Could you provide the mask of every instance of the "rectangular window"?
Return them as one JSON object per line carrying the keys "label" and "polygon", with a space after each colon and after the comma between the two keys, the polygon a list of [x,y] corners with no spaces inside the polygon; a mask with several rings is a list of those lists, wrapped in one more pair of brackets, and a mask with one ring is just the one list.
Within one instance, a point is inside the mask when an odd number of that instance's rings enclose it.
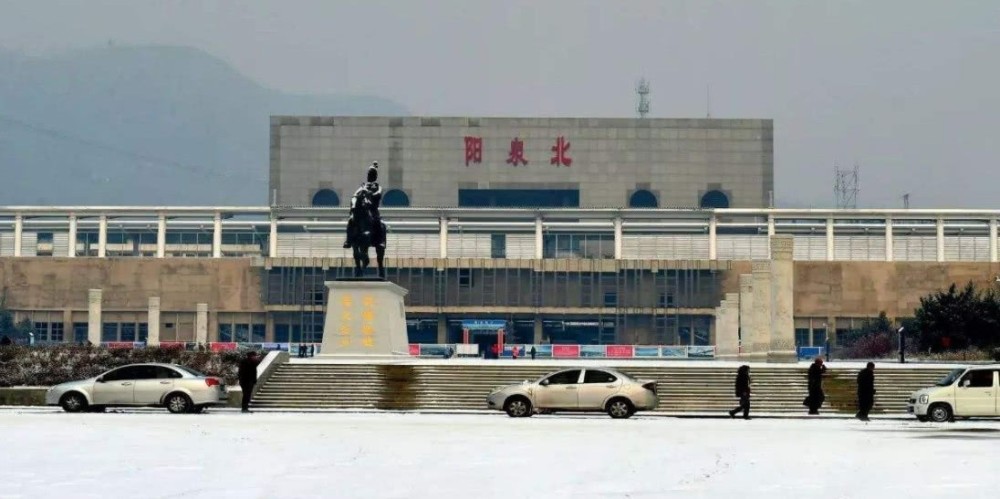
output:
{"label": "rectangular window", "polygon": [[467,288],[472,287],[473,284],[472,273],[471,269],[458,269],[458,274],[459,286]]}
{"label": "rectangular window", "polygon": [[604,292],[604,307],[617,307],[617,292],[612,291],[610,292]]}
{"label": "rectangular window", "polygon": [[64,342],[64,324],[60,322],[55,323],[50,323],[50,332],[49,341],[54,342]]}
{"label": "rectangular window", "polygon": [[101,342],[113,342],[118,341],[118,328],[119,324],[112,322],[105,322],[102,326],[102,331]]}
{"label": "rectangular window", "polygon": [[235,342],[240,343],[246,343],[250,341],[250,326],[247,324],[234,324],[234,330]]}
{"label": "rectangular window", "polygon": [[806,347],[811,346],[809,342],[810,338],[810,332],[808,328],[795,328],[795,343],[797,347]]}
{"label": "rectangular window", "polygon": [[506,258],[506,234],[491,234],[491,258],[500,259]]}
{"label": "rectangular window", "polygon": [[48,323],[44,322],[34,322],[33,327],[34,341],[37,343],[43,343],[48,342]]}
{"label": "rectangular window", "polygon": [[821,347],[825,347],[827,339],[827,332],[825,328],[816,328],[812,330],[812,346]]}
{"label": "rectangular window", "polygon": [[88,330],[89,332],[89,327],[88,323],[73,323],[73,339],[75,343],[86,343],[89,339]]}
{"label": "rectangular window", "polygon": [[274,329],[274,341],[278,343],[288,343],[290,339],[289,337],[290,331],[290,326],[287,324],[275,324]]}
{"label": "rectangular window", "polygon": [[137,341],[142,342],[146,342],[148,339],[148,323],[138,323],[138,329],[137,327],[138,335]]}
{"label": "rectangular window", "polygon": [[233,329],[231,324],[219,324],[218,329],[218,341],[226,343],[233,341]]}
{"label": "rectangular window", "polygon": [[120,333],[121,341],[126,342],[134,342],[136,338],[136,323],[122,323]]}
{"label": "rectangular window", "polygon": [[265,324],[253,324],[251,327],[251,342],[257,343],[261,343],[265,341]]}

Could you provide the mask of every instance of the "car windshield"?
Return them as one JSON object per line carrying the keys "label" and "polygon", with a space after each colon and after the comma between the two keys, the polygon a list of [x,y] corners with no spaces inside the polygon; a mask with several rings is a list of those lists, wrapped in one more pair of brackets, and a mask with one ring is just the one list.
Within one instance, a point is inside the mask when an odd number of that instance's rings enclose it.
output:
{"label": "car windshield", "polygon": [[937,383],[937,386],[949,386],[953,384],[967,369],[961,368],[952,371]]}
{"label": "car windshield", "polygon": [[173,367],[190,374],[197,377],[206,377],[206,375],[193,369],[178,365]]}

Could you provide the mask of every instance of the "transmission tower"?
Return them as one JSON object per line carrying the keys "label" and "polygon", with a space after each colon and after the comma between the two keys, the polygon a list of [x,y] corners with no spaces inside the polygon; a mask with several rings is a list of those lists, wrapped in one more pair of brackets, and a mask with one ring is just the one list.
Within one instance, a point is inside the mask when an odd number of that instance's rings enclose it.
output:
{"label": "transmission tower", "polygon": [[649,97],[650,91],[650,87],[649,83],[645,78],[641,78],[636,85],[636,89],[635,90],[638,97],[638,103],[636,109],[640,118],[645,118],[650,110],[650,101]]}
{"label": "transmission tower", "polygon": [[835,184],[834,188],[835,192],[836,206],[839,209],[857,209],[857,198],[859,190],[859,167],[856,163],[852,169],[842,169],[835,164]]}

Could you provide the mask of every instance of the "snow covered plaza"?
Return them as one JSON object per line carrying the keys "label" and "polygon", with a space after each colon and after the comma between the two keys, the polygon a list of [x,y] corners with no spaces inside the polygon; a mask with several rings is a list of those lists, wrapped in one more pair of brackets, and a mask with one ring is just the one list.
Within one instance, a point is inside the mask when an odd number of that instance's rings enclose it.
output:
{"label": "snow covered plaza", "polygon": [[184,417],[149,410],[80,415],[35,408],[0,410],[4,441],[0,459],[0,498],[350,498],[476,498],[499,497],[586,498],[740,497],[745,498],[934,498],[938,497],[995,498],[1000,484],[996,454],[1000,439],[1000,424],[993,422],[962,422],[940,425],[885,419],[865,423],[843,419],[686,419],[641,415],[621,421],[601,416],[537,416],[526,420],[481,414],[317,413],[259,413],[244,415],[224,410]]}

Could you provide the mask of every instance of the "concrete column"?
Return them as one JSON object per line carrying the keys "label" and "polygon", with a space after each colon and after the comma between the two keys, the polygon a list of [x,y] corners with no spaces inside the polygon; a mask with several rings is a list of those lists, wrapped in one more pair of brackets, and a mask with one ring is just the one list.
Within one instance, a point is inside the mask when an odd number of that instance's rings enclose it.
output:
{"label": "concrete column", "polygon": [[276,258],[278,251],[278,227],[276,219],[272,218],[270,221],[270,230],[268,242],[269,243],[268,256],[271,258]]}
{"label": "concrete column", "polygon": [[439,257],[443,259],[448,257],[448,219],[442,216],[439,220]]}
{"label": "concrete column", "polygon": [[265,315],[265,342],[275,342],[275,330],[274,317],[272,313],[268,312]]}
{"label": "concrete column", "polygon": [[72,258],[76,256],[77,233],[78,223],[77,218],[74,213],[70,213],[68,221],[69,222],[68,237],[68,248],[66,256]]}
{"label": "concrete column", "polygon": [[102,289],[90,289],[88,292],[88,341],[95,346],[101,344],[102,319]]}
{"label": "concrete column", "polygon": [[890,262],[894,260],[893,239],[893,220],[888,217],[885,220],[885,261]]}
{"label": "concrete column", "polygon": [[64,333],[64,343],[75,343],[75,333],[73,325],[73,313],[72,309],[63,309],[62,314],[62,321]]}
{"label": "concrete column", "polygon": [[716,308],[716,321],[715,325],[716,337],[716,356],[721,359],[730,360],[737,358],[739,351],[739,293],[726,293],[726,299],[721,302],[720,307]]}
{"label": "concrete column", "polygon": [[213,227],[213,233],[212,254],[213,258],[221,258],[222,254],[222,234],[221,213],[216,212],[214,216]]}
{"label": "concrete column", "polygon": [[439,315],[437,319],[437,343],[442,344],[447,343],[447,335],[448,331],[447,324],[447,319],[444,315]]}
{"label": "concrete column", "polygon": [[828,218],[826,222],[826,257],[827,261],[833,261],[835,258],[835,238],[834,219]]}
{"label": "concrete column", "polygon": [[14,241],[13,256],[18,257],[22,255],[23,224],[23,217],[20,213],[16,213],[14,220]]}
{"label": "concrete column", "polygon": [[944,223],[943,219],[939,218],[936,222],[936,232],[937,254],[937,262],[945,262],[945,249]]}
{"label": "concrete column", "polygon": [[107,243],[107,215],[101,214],[99,220],[98,255],[99,259],[106,257]]}
{"label": "concrete column", "polygon": [[160,342],[160,297],[150,297],[148,301],[147,324],[148,331],[147,344],[149,346],[159,346]]}
{"label": "concrete column", "polygon": [[739,277],[739,302],[738,321],[740,345],[740,357],[744,357],[749,352],[752,343],[753,319],[754,312],[753,305],[753,299],[752,274],[741,274]]}
{"label": "concrete column", "polygon": [[616,217],[614,220],[614,258],[618,260],[622,259],[623,237],[623,222],[621,217]]}
{"label": "concrete column", "polygon": [[775,220],[774,215],[768,215],[767,222],[767,233],[769,237],[775,235],[776,231],[775,226]]}
{"label": "concrete column", "polygon": [[541,344],[543,341],[543,326],[541,318],[537,317],[534,319],[533,330],[533,344]]}
{"label": "concrete column", "polygon": [[771,320],[771,261],[752,261],[752,273],[753,307],[749,349],[746,356],[752,360],[762,361],[766,359],[770,346]]}
{"label": "concrete column", "polygon": [[794,280],[793,249],[794,241],[791,235],[780,235],[771,237],[771,323],[770,346],[768,353],[768,360],[779,362],[795,362],[797,358],[794,333]]}
{"label": "concrete column", "polygon": [[998,262],[998,225],[996,219],[989,219],[989,235],[990,239],[989,243],[990,253],[990,262]]}
{"label": "concrete column", "polygon": [[543,225],[541,216],[537,216],[535,220],[535,259],[539,259],[539,260],[543,258]]}
{"label": "concrete column", "polygon": [[197,344],[208,344],[208,305],[205,303],[198,303],[196,307],[195,334],[195,340]]}
{"label": "concrete column", "polygon": [[709,249],[709,260],[717,260],[717,218],[714,213],[710,216],[708,227]]}
{"label": "concrete column", "polygon": [[165,258],[166,236],[166,217],[164,213],[160,213],[158,216],[157,231],[157,243],[156,258]]}

